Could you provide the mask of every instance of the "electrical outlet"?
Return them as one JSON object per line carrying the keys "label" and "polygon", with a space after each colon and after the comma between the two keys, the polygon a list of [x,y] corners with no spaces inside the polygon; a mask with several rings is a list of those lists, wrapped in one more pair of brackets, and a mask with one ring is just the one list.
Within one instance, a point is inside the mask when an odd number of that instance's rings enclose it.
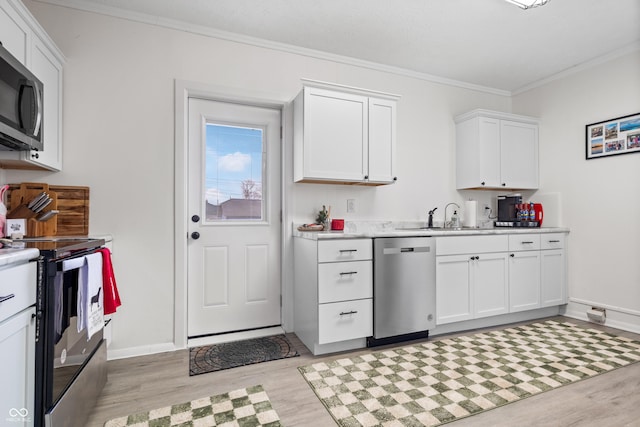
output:
{"label": "electrical outlet", "polygon": [[355,211],[355,199],[347,199],[347,213],[354,213]]}
{"label": "electrical outlet", "polygon": [[491,207],[490,205],[485,203],[483,206],[482,215],[488,217],[490,216]]}

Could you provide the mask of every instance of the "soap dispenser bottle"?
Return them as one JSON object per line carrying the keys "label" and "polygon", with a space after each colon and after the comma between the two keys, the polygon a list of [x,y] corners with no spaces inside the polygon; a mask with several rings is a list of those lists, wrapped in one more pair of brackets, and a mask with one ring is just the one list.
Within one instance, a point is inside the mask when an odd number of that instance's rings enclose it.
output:
{"label": "soap dispenser bottle", "polygon": [[459,219],[457,212],[455,209],[451,218],[451,224],[452,228],[460,228],[460,224]]}

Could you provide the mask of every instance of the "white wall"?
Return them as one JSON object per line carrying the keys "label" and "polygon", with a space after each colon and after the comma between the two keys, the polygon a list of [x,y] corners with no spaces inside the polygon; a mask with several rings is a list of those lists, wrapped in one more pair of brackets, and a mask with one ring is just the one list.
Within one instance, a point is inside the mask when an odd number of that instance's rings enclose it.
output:
{"label": "white wall", "polygon": [[[174,286],[185,286],[174,282],[174,208],[173,204],[174,164],[174,78],[232,88],[269,92],[278,98],[292,99],[301,88],[300,78],[309,78],[399,94],[397,148],[399,181],[396,185],[370,188],[287,183],[292,210],[291,221],[310,222],[322,204],[333,205],[333,216],[348,219],[391,219],[424,220],[429,209],[438,206],[440,214],[449,201],[461,202],[468,195],[454,191],[454,116],[475,108],[509,111],[511,100],[506,97],[443,85],[359,67],[215,39],[31,1],[24,2],[66,56],[64,84],[64,170],[60,173],[6,171],[6,179],[11,182],[36,181],[91,186],[90,233],[95,234],[109,233],[114,236],[114,266],[123,303],[113,323],[113,338],[110,351],[122,354],[138,354],[170,349],[174,340]],[[356,214],[346,214],[347,198],[356,198]],[[491,193],[484,192],[477,198],[489,200]],[[285,294],[285,304],[292,299]]]}
{"label": "white wall", "polygon": [[584,307],[593,304],[609,308],[609,315],[613,322],[629,329],[640,330],[640,153],[585,160],[585,125],[640,112],[640,52],[636,51],[595,67],[552,82],[514,97],[513,102],[514,112],[540,117],[540,159],[541,193],[562,193],[563,223],[571,229],[569,259],[569,294],[573,302],[569,309],[584,317]]}

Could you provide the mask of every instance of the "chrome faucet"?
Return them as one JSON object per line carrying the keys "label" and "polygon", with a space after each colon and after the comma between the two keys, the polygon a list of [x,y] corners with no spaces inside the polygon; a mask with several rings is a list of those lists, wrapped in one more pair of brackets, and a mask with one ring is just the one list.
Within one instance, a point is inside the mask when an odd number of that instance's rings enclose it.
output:
{"label": "chrome faucet", "polygon": [[[447,208],[451,205],[455,205],[458,209],[459,211],[460,207],[458,204],[457,204],[453,202],[449,203],[448,203],[445,208],[445,220],[444,224],[445,228],[451,228],[452,226],[452,225],[451,221],[447,221]],[[447,224],[449,224],[449,227],[447,227]]]}

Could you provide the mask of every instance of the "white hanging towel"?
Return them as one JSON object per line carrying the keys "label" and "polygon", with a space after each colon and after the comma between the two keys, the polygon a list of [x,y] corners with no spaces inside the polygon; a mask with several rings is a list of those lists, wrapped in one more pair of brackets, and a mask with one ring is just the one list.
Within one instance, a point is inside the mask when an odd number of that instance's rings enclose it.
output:
{"label": "white hanging towel", "polygon": [[80,333],[86,326],[87,330],[88,340],[97,332],[104,327],[102,281],[102,254],[98,252],[84,257],[84,263],[80,269],[78,279],[78,299],[77,303],[78,319],[77,328]]}

